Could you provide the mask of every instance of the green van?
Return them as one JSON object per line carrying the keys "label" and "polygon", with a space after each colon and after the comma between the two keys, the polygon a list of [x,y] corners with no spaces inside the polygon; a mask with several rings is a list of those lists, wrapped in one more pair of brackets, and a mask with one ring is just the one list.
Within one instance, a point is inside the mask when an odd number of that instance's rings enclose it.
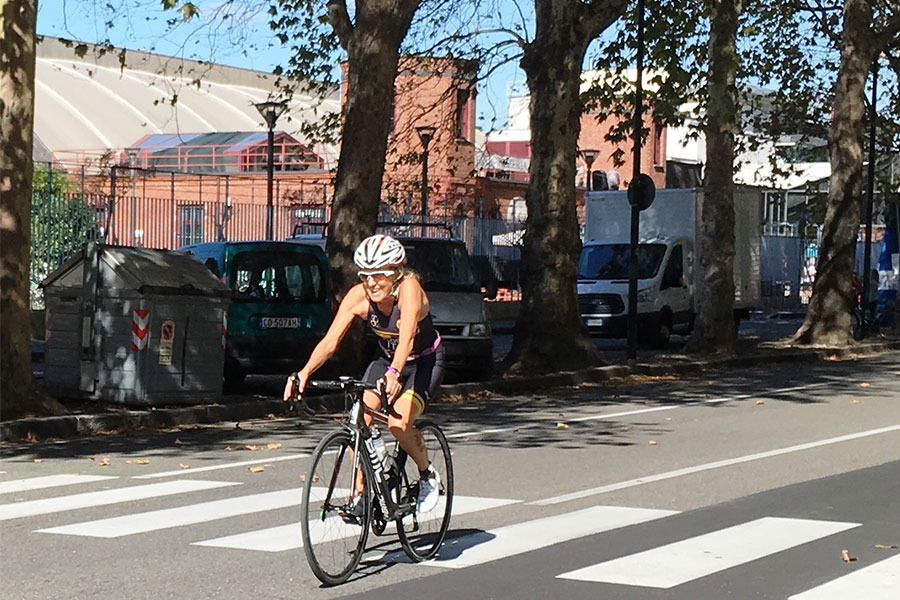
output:
{"label": "green van", "polygon": [[232,302],[228,311],[224,376],[226,385],[233,387],[241,384],[247,374],[286,374],[304,364],[314,347],[324,335],[333,317],[333,305],[328,265],[324,252],[318,246],[276,241],[254,241],[250,242],[214,242],[189,245],[181,248],[209,267],[232,291]]}

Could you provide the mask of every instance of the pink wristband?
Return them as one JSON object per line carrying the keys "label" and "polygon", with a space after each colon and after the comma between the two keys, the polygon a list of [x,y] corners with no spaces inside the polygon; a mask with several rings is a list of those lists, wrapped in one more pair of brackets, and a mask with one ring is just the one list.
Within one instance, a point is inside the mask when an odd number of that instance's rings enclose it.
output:
{"label": "pink wristband", "polygon": [[386,374],[390,373],[394,375],[399,378],[400,374],[400,372],[395,368],[391,365],[389,365],[386,369]]}

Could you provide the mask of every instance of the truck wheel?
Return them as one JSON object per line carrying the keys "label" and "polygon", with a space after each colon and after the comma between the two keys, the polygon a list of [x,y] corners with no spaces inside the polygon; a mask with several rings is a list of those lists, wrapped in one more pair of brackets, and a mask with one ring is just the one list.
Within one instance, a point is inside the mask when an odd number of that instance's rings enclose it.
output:
{"label": "truck wheel", "polygon": [[663,316],[660,320],[657,329],[654,342],[654,346],[659,349],[666,349],[669,345],[671,334],[671,321],[669,317]]}

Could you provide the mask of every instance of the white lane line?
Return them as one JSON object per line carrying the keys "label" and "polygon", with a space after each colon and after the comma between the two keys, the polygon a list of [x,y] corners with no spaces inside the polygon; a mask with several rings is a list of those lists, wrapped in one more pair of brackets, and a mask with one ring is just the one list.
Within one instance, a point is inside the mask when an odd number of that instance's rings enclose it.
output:
{"label": "white lane line", "polygon": [[[566,419],[570,423],[613,419],[631,416],[680,409],[702,405],[722,403],[753,398],[766,398],[772,395],[797,391],[801,391],[823,387],[833,386],[834,382],[827,382],[790,387],[702,400],[686,400],[678,404],[630,410],[613,413],[609,413]],[[447,435],[446,437],[450,439],[509,432],[513,430],[546,426],[547,420],[538,422],[525,423],[499,428],[487,429]]]}
{"label": "white lane line", "polygon": [[710,470],[806,450],[891,432],[900,431],[900,424],[816,441],[758,453],[693,466],[615,483],[531,502],[536,505],[551,505],[638,486],[650,483]]}
{"label": "white lane line", "polygon": [[133,477],[135,479],[146,479],[166,477],[179,475],[183,476],[203,472],[260,464],[266,464],[299,459],[304,458],[308,458],[311,454],[295,454],[262,459],[252,460],[221,464],[193,468],[175,470],[163,472],[142,475]]}
{"label": "white lane line", "polygon": [[[301,530],[298,522],[292,524],[243,533],[194,543],[194,545],[229,548],[245,550],[277,552],[302,548]],[[503,506],[520,502],[519,500],[456,496],[453,500],[452,512],[453,516],[474,512],[479,512]],[[328,533],[316,538],[320,541],[331,541],[342,536],[337,527],[328,527],[329,523],[324,523],[323,527]],[[435,510],[432,514],[441,514],[441,510]],[[394,523],[389,523],[388,528],[394,527]]]}
{"label": "white lane line", "polygon": [[824,584],[789,598],[789,600],[845,600],[849,598],[858,598],[868,600],[896,600],[900,589],[900,555],[896,555]]}
{"label": "white lane line", "polygon": [[181,480],[113,489],[0,505],[0,521],[11,519],[66,511],[96,506],[100,506],[196,491],[205,490],[241,484],[232,482]]}
{"label": "white lane line", "polygon": [[39,530],[39,532],[92,537],[115,538],[164,529],[212,521],[252,513],[278,509],[300,505],[302,491],[298,488],[229,498],[179,507],[139,513]]}
{"label": "white lane line", "polygon": [[118,478],[113,476],[86,475],[74,474],[59,474],[0,482],[0,494],[27,491],[76,484],[87,483]]}
{"label": "white lane line", "polygon": [[[569,513],[534,520],[470,534],[445,541],[438,558],[421,564],[439,567],[462,568],[486,563],[602,532],[663,518],[678,513],[674,511],[610,506],[597,506]],[[398,552],[388,556],[395,562],[409,562],[404,553]]]}
{"label": "white lane line", "polygon": [[850,523],[767,517],[753,521],[566,573],[557,576],[557,578],[666,589],[825,537],[860,526],[858,523]]}

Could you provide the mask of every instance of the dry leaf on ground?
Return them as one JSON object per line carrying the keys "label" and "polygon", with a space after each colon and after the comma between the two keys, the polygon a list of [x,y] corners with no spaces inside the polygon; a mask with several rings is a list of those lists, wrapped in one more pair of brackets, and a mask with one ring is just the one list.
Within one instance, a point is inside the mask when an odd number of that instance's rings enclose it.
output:
{"label": "dry leaf on ground", "polygon": [[319,479],[318,475],[313,475],[312,481],[314,482],[312,483],[316,483],[320,480]]}
{"label": "dry leaf on ground", "polygon": [[239,449],[230,445],[228,446],[226,446],[225,449],[227,451],[234,451]]}
{"label": "dry leaf on ground", "polygon": [[270,450],[280,449],[283,445],[280,443],[268,443],[267,445],[267,449]]}
{"label": "dry leaf on ground", "polygon": [[181,439],[176,438],[173,445],[180,446],[184,445],[184,443],[179,440]]}
{"label": "dry leaf on ground", "polygon": [[870,387],[871,384],[867,382],[863,382],[858,385],[861,387],[865,387],[863,388]]}
{"label": "dry leaf on ground", "polygon": [[259,446],[255,445],[246,445],[243,447],[247,450],[252,451],[257,451],[259,450]]}
{"label": "dry leaf on ground", "polygon": [[107,466],[110,464],[110,460],[108,457],[105,457],[98,463],[102,466]]}
{"label": "dry leaf on ground", "polygon": [[763,405],[765,403],[764,400],[757,400],[755,404],[758,405]]}
{"label": "dry leaf on ground", "polygon": [[850,562],[855,561],[858,559],[855,557],[850,556],[849,551],[845,549],[844,548],[841,552],[842,560],[845,562]]}
{"label": "dry leaf on ground", "polygon": [[142,465],[151,463],[150,462],[150,460],[146,459],[130,459],[125,461],[127,465],[128,464],[138,464]]}
{"label": "dry leaf on ground", "polygon": [[895,545],[875,544],[875,548],[882,549],[897,549],[898,547],[899,546]]}
{"label": "dry leaf on ground", "polygon": [[253,473],[257,473],[266,471],[264,466],[250,466],[248,470]]}
{"label": "dry leaf on ground", "polygon": [[562,429],[567,429],[571,427],[567,424],[568,423],[563,422],[558,422],[557,424],[557,428]]}
{"label": "dry leaf on ground", "polygon": [[41,463],[42,461],[42,459],[36,458],[34,460],[35,463]]}
{"label": "dry leaf on ground", "polygon": [[301,482],[305,482],[306,480],[306,476],[305,474],[301,474],[300,476],[300,480]]}
{"label": "dry leaf on ground", "polygon": [[179,467],[182,469],[189,469],[190,467],[190,465],[179,463]]}
{"label": "dry leaf on ground", "polygon": [[649,445],[657,445],[657,441],[655,440],[650,440],[649,443]]}

